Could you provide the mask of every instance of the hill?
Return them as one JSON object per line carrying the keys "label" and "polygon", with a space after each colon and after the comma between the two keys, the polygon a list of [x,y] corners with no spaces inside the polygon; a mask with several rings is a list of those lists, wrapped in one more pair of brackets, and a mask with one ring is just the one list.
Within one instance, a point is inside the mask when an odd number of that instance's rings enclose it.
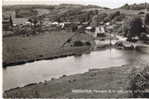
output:
{"label": "hill", "polygon": [[142,10],[146,8],[149,10],[149,4],[147,3],[143,3],[139,4],[131,4],[133,5],[126,4],[121,7],[122,9],[133,10]]}
{"label": "hill", "polygon": [[[92,15],[94,15],[95,12],[93,11],[97,10],[106,9],[108,8],[103,8],[98,6],[92,5],[85,5],[87,6],[83,5],[69,4],[61,4],[59,5],[17,5],[9,6],[5,6],[1,7],[3,8],[3,13],[7,12],[8,11],[14,11],[16,12],[16,16],[25,17],[29,17],[29,16],[31,17],[32,15],[36,15],[36,14],[44,18],[49,18],[49,20],[54,21],[66,21],[66,19],[69,20],[77,19],[77,21],[84,20],[86,19],[82,19],[82,17],[84,18],[85,16],[89,16],[90,18],[89,14]],[[38,14],[36,13],[37,11],[38,13]]]}

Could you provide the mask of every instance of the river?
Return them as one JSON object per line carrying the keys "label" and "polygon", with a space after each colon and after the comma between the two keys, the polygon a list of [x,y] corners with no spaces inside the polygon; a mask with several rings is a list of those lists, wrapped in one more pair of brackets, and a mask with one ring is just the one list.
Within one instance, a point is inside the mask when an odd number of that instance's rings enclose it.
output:
{"label": "river", "polygon": [[128,51],[113,49],[108,49],[104,50],[91,52],[90,54],[84,54],[81,56],[76,56],[78,57],[72,56],[61,58],[50,60],[46,60],[38,61],[21,65],[12,66],[4,68],[3,69],[3,89],[6,90],[17,87],[21,87],[28,84],[38,82],[42,82],[45,80],[49,80],[54,77],[55,78],[57,78],[65,74],[65,75],[69,75],[86,72],[87,71],[92,68],[106,68],[110,67],[119,66],[127,64],[135,64],[140,63],[149,64],[149,53],[140,52],[134,51]]}

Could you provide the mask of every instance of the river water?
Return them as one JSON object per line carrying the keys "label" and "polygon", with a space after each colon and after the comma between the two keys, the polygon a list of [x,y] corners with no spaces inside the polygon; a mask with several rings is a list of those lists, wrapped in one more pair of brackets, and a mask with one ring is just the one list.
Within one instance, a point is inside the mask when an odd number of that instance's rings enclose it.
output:
{"label": "river water", "polygon": [[104,50],[91,52],[90,54],[83,54],[85,55],[74,57],[76,56],[72,56],[61,58],[50,60],[44,60],[31,63],[29,63],[21,65],[12,66],[5,68],[3,68],[3,89],[6,90],[17,87],[21,87],[28,84],[38,82],[42,82],[45,80],[49,80],[54,77],[55,78],[57,78],[65,74],[65,75],[69,75],[86,72],[87,71],[90,69],[95,68],[106,68],[110,67],[119,66],[127,64],[135,64],[140,63],[149,64],[149,53],[140,52],[134,51],[128,51],[113,49],[108,49]]}

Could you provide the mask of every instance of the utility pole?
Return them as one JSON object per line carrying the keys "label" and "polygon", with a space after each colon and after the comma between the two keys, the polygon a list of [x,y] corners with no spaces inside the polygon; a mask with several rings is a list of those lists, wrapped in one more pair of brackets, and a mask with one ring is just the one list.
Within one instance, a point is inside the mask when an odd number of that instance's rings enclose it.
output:
{"label": "utility pole", "polygon": [[[111,43],[112,38],[111,37],[112,31],[110,31],[110,52],[111,50],[112,45],[111,47],[112,44]],[[112,21],[110,22],[111,24],[112,26]]]}
{"label": "utility pole", "polygon": [[111,34],[112,34],[110,30],[110,49],[112,44],[111,43],[112,37],[111,39]]}
{"label": "utility pole", "polygon": [[[144,11],[145,9],[144,13],[145,11],[144,18],[144,20],[146,15],[147,13],[147,4],[146,0],[145,1],[145,7]],[[146,27],[146,25],[145,20],[144,21],[144,27]]]}
{"label": "utility pole", "polygon": [[145,1],[145,15],[147,12],[147,4],[146,0]]}

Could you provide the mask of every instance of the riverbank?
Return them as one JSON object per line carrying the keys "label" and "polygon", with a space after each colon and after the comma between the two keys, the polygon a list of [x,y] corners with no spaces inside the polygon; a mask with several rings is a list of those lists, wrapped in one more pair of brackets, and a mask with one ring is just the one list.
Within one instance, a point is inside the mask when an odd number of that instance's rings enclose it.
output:
{"label": "riverbank", "polygon": [[[76,55],[80,55],[84,53],[88,53],[92,50],[99,50],[114,47],[116,46],[110,46],[110,44],[105,41],[99,41],[97,45],[95,41],[94,43],[94,39],[90,36],[86,34],[82,33],[77,33],[65,31],[54,31],[52,32],[48,32],[40,34],[27,36],[19,35],[14,36],[6,37],[3,38],[3,67],[18,65],[36,61],[41,60],[45,60],[52,59],[69,56]],[[94,46],[86,45],[77,47],[73,46],[72,46],[75,41],[80,41],[89,42]],[[71,42],[65,42],[72,37]],[[95,48],[95,43],[96,45],[96,49],[92,49]],[[66,43],[64,46],[62,45],[65,43]],[[75,36],[72,35],[76,34],[75,35]]]}
{"label": "riverbank", "polygon": [[81,47],[76,47],[67,49],[63,49],[60,51],[56,53],[57,52],[52,53],[51,55],[47,56],[40,57],[40,56],[33,59],[32,58],[28,59],[20,60],[15,60],[17,61],[10,63],[12,62],[5,62],[3,63],[3,67],[11,66],[24,64],[33,62],[41,60],[49,60],[53,59],[66,57],[71,56],[78,56],[82,54],[83,53],[88,53],[90,51],[90,47],[88,46],[85,46]]}
{"label": "riverbank", "polygon": [[[3,67],[8,66],[22,64],[29,62],[34,62],[32,61],[51,59],[68,56],[74,55],[78,55],[87,51],[87,53],[90,49],[90,46],[72,47],[72,43],[67,43],[63,46],[62,46],[70,37],[74,35],[74,33],[72,32],[60,31],[62,32],[58,31],[56,32],[46,33],[30,36],[23,36],[21,35],[9,37],[4,37],[3,40]],[[81,40],[88,41],[92,43],[93,43],[93,41],[91,37],[86,34],[77,34],[72,38],[72,42],[74,41]]]}
{"label": "riverbank", "polygon": [[[66,97],[72,98],[70,97],[77,98],[99,98],[97,97],[104,98],[112,97],[115,98],[121,98],[125,97],[125,98],[129,97],[129,94],[127,93],[127,89],[129,85],[128,83],[129,81],[129,75],[131,71],[134,66],[130,65],[123,65],[125,66],[118,67],[114,67],[102,69],[91,69],[87,72],[80,74],[71,75],[67,76],[68,75],[62,75],[59,79],[53,78],[51,80],[43,82],[30,84],[20,88],[15,88],[4,92],[4,97],[7,98],[19,98],[23,97],[30,98],[34,97],[49,98],[63,97],[67,98]],[[122,89],[122,93],[117,91],[121,91]],[[116,93],[114,92],[110,92],[112,91],[116,91]]]}

